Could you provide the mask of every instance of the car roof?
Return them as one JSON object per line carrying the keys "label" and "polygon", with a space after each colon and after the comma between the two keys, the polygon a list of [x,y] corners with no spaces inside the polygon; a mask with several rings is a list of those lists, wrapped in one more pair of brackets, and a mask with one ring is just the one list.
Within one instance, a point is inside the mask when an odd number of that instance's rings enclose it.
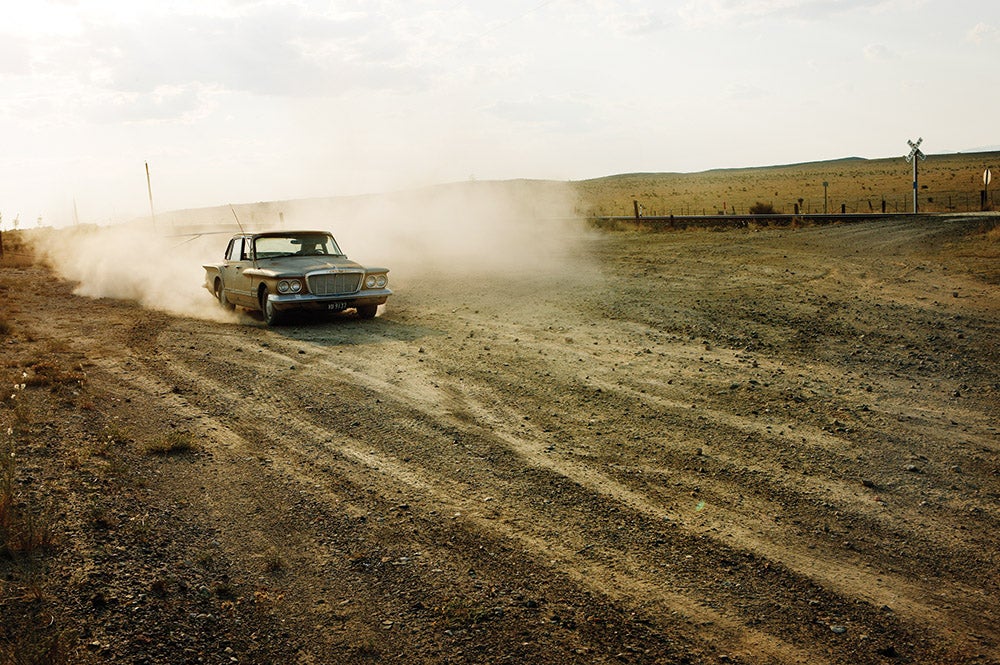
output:
{"label": "car roof", "polygon": [[280,236],[287,235],[310,234],[333,235],[328,231],[320,230],[299,229],[295,230],[279,230],[253,233],[247,234],[255,237],[264,236]]}
{"label": "car roof", "polygon": [[291,235],[327,235],[332,237],[332,232],[321,230],[314,230],[299,229],[297,230],[280,230],[260,232],[248,232],[236,234],[232,237],[245,237],[249,238],[268,237]]}

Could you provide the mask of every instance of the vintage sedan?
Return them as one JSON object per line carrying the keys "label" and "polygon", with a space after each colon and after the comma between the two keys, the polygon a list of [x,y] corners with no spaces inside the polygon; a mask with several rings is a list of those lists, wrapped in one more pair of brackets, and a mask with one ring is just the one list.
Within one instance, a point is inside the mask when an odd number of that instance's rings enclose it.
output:
{"label": "vintage sedan", "polygon": [[275,231],[262,233],[241,233],[231,237],[222,263],[205,265],[205,286],[225,308],[232,309],[238,306],[262,312],[265,322],[270,326],[279,323],[284,313],[293,310],[312,310],[341,311],[354,308],[360,318],[374,318],[378,305],[385,303],[391,292],[387,287],[389,269],[363,266],[349,259],[342,253],[333,236],[326,231]]}

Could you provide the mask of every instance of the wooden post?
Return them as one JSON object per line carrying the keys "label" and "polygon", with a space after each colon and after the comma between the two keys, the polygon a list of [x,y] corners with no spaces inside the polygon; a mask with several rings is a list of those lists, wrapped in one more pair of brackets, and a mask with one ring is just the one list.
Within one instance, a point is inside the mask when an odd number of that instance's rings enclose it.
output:
{"label": "wooden post", "polygon": [[640,219],[639,206],[637,200],[633,200],[634,212],[635,219],[638,221]]}
{"label": "wooden post", "polygon": [[154,232],[156,227],[155,216],[151,186],[150,174],[148,164],[146,161],[145,165],[149,203],[150,207],[152,225]]}

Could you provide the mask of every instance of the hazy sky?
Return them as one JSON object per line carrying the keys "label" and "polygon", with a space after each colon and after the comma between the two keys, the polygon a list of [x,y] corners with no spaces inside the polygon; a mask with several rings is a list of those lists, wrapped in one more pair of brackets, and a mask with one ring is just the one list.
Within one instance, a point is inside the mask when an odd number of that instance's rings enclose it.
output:
{"label": "hazy sky", "polygon": [[383,1],[251,0],[3,0],[0,27],[0,211],[6,229],[17,214],[23,226],[69,223],[75,200],[82,221],[106,221],[148,213],[144,162],[149,162],[157,211],[218,204],[383,191],[467,179],[533,178],[575,180],[634,171],[697,171],[719,167],[770,165],[852,156],[883,157],[906,154],[906,140],[923,136],[927,153],[963,151],[998,145],[996,115],[1000,106],[1000,3],[995,0],[626,0]]}

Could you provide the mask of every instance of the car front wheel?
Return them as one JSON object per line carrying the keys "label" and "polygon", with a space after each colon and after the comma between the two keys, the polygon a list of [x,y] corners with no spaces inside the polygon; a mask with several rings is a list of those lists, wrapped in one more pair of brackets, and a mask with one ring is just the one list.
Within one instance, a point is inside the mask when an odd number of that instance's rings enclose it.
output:
{"label": "car front wheel", "polygon": [[261,309],[265,323],[269,326],[277,325],[281,319],[281,312],[275,308],[273,304],[268,297],[268,290],[264,287],[260,292],[260,301]]}
{"label": "car front wheel", "polygon": [[370,319],[374,318],[377,312],[377,305],[360,305],[356,307],[359,318],[364,319]]}

